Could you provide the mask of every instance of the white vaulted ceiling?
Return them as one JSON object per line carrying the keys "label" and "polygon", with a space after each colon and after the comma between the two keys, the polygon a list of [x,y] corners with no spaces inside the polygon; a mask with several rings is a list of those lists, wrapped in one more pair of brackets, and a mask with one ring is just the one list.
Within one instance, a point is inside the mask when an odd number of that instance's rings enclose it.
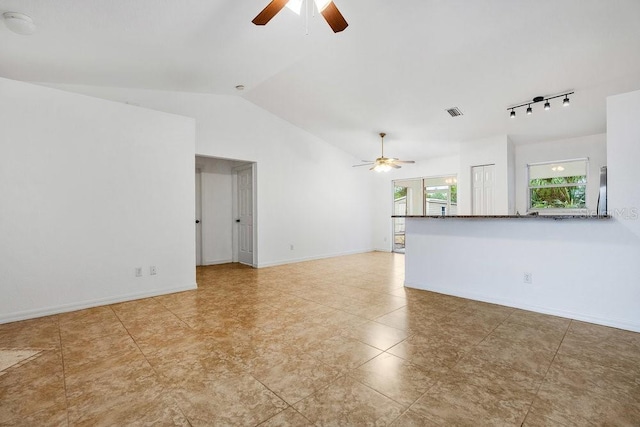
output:
{"label": "white vaulted ceiling", "polygon": [[[389,153],[401,158],[422,159],[456,152],[457,142],[506,133],[517,143],[554,139],[605,132],[606,96],[640,88],[640,0],[334,0],[350,25],[343,33],[334,34],[320,16],[310,17],[307,35],[305,19],[284,8],[266,27],[255,27],[250,21],[270,0],[0,0],[0,12],[11,11],[30,14],[38,28],[33,36],[19,36],[0,25],[0,76],[25,81],[172,90],[240,96],[362,159],[378,156],[380,130],[388,133],[385,143]],[[561,108],[561,100],[552,101],[552,110],[544,113],[541,104],[534,106],[534,115],[526,117],[522,108],[515,119],[509,119],[506,108],[540,95],[545,96],[575,90],[570,108]],[[452,119],[445,109],[456,106],[465,115]],[[240,93],[234,89],[239,83],[247,88]]]}

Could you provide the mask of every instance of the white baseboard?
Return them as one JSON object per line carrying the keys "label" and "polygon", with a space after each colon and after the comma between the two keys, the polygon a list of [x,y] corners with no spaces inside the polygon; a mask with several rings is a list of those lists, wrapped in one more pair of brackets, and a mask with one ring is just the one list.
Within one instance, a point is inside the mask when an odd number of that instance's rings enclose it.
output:
{"label": "white baseboard", "polygon": [[202,266],[217,265],[231,263],[234,261],[231,259],[224,259],[222,260],[207,260],[203,261]]}
{"label": "white baseboard", "polygon": [[636,332],[640,332],[640,324],[619,319],[613,319],[603,318],[582,313],[577,313],[554,308],[542,307],[496,297],[491,297],[481,294],[470,292],[462,292],[445,288],[430,286],[425,286],[420,284],[410,283],[405,281],[405,286],[414,289],[423,290],[479,301],[515,308],[581,321]]}
{"label": "white baseboard", "polygon": [[197,289],[197,283],[182,287],[168,288],[146,292],[122,295],[99,299],[78,302],[56,306],[5,314],[0,315],[0,324],[36,318],[101,306],[141,299],[174,293]]}
{"label": "white baseboard", "polygon": [[261,268],[270,267],[295,263],[309,261],[324,259],[337,257],[351,255],[366,253],[376,251],[375,249],[361,249],[363,250],[358,250],[343,252],[322,255],[305,257],[289,259],[285,260],[262,263],[258,263],[257,268]]}

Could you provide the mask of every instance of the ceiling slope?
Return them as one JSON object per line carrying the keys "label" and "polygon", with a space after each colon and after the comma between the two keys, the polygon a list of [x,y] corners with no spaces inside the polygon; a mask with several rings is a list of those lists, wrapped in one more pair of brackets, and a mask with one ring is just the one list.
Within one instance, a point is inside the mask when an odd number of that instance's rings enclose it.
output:
{"label": "ceiling slope", "polygon": [[[16,80],[198,92],[240,96],[362,159],[376,155],[379,131],[388,132],[388,152],[399,158],[427,158],[455,153],[459,142],[497,134],[508,134],[516,144],[605,132],[606,96],[640,88],[640,25],[640,2],[636,0],[537,0],[406,0],[400,3],[381,0],[335,0],[350,27],[335,35],[320,16],[299,16],[285,8],[265,27],[254,26],[250,20],[267,5],[268,0],[109,0],[55,0],[0,0],[0,12],[13,11],[31,15],[38,28],[33,36],[19,36],[0,25],[0,76]],[[506,108],[539,96],[551,95],[571,90],[576,92],[568,109],[555,102],[548,113],[534,105],[534,115],[509,119]],[[452,119],[445,109],[458,106],[464,115]],[[234,89],[239,83],[247,88],[241,93]]]}

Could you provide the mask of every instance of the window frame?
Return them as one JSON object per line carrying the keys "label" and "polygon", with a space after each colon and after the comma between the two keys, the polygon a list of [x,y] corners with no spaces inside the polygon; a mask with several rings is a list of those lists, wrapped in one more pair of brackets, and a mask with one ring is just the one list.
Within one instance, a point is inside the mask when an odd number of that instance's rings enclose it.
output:
{"label": "window frame", "polygon": [[[554,214],[582,214],[588,211],[589,199],[588,189],[589,179],[590,162],[588,157],[584,157],[582,158],[576,158],[539,162],[527,163],[526,168],[526,191],[527,213],[543,213],[548,212]],[[537,166],[564,163],[569,163],[572,162],[584,162],[585,166],[585,183],[565,184],[554,184],[542,186],[531,186],[530,170],[531,166]],[[533,208],[531,205],[531,190],[539,188],[558,188],[579,187],[584,185],[585,191],[585,207],[581,208]]]}

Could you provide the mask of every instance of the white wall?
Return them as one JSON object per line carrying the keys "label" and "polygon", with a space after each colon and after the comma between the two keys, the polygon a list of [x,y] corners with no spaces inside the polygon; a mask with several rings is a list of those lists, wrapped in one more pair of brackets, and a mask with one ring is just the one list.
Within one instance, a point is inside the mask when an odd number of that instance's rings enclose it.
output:
{"label": "white wall", "polygon": [[[607,151],[608,173],[608,211],[615,216],[617,222],[628,231],[629,235],[636,239],[640,239],[640,220],[638,216],[640,209],[640,168],[638,164],[640,160],[640,91],[633,92],[608,98],[607,109]],[[636,273],[629,285],[634,287],[638,291],[636,301],[640,301],[640,263],[636,262],[633,267]]]}
{"label": "white wall", "polygon": [[495,164],[495,215],[504,215],[513,213],[514,202],[511,197],[513,193],[509,184],[511,153],[511,142],[506,135],[501,135],[460,143],[460,160],[458,180],[458,215],[472,215],[472,179],[471,168],[475,166]]}
{"label": "white wall", "polygon": [[625,263],[623,259],[612,263],[610,268],[622,277],[618,280],[608,282],[610,294],[623,305],[631,305],[635,323],[640,325],[640,261],[640,201],[640,170],[638,163],[640,155],[640,90],[630,93],[609,97],[607,103],[607,145],[608,181],[608,212],[613,215],[617,226],[624,230],[624,240],[621,238],[620,247],[614,254],[622,252],[632,261]]}
{"label": "white wall", "polygon": [[[194,155],[195,124],[193,119],[149,110],[15,81],[0,79],[0,231],[0,323],[118,301],[195,288],[193,159]],[[143,267],[143,277],[135,277],[135,267]],[[157,266],[157,275],[150,277],[149,268]]]}
{"label": "white wall", "polygon": [[65,89],[124,102],[128,101],[146,107],[196,118],[196,155],[253,161],[257,163],[257,199],[258,267],[317,258],[368,251],[374,248],[371,236],[372,227],[371,174],[351,167],[360,161],[329,144],[254,105],[238,96],[226,96],[146,90],[121,89],[66,85],[57,85]]}
{"label": "white wall", "polygon": [[607,165],[607,151],[606,134],[593,135],[554,141],[548,141],[516,146],[516,173],[515,177],[516,189],[516,208],[521,215],[527,212],[527,164],[581,158],[589,158],[589,164],[587,194],[587,208],[592,211],[596,211],[598,198],[600,167]]}
{"label": "white wall", "polygon": [[233,229],[235,225],[233,215],[233,196],[232,192],[233,182],[233,168],[243,164],[244,162],[213,158],[198,157],[196,159],[196,166],[201,172],[201,207],[202,213],[201,218],[202,246],[202,265],[209,265],[233,262]]}

